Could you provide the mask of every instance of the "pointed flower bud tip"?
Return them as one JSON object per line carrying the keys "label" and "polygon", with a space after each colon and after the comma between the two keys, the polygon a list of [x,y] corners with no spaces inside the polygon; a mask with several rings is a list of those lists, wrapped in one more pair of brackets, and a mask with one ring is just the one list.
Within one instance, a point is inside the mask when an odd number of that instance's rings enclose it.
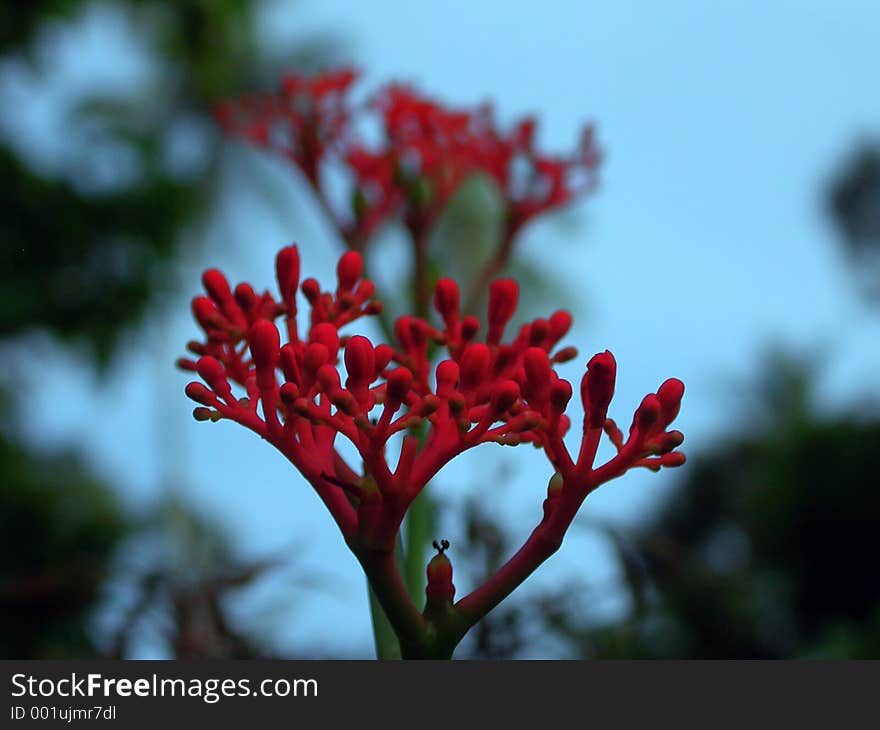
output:
{"label": "pointed flower bud tip", "polygon": [[557,342],[570,330],[573,320],[572,315],[568,312],[564,310],[558,310],[550,317],[549,322],[550,329],[549,334],[553,342]]}
{"label": "pointed flower bud tip", "polygon": [[399,367],[389,373],[387,381],[387,401],[396,406],[403,402],[408,394],[412,384],[413,378],[411,371],[403,367]]}
{"label": "pointed flower bud tip", "polygon": [[581,397],[590,428],[601,428],[604,423],[609,405],[613,396],[616,376],[616,363],[611,353],[607,351],[594,355],[589,362],[581,384]]}
{"label": "pointed flower bud tip", "polygon": [[318,369],[329,361],[329,353],[327,347],[323,344],[319,342],[315,342],[307,345],[303,358],[303,365],[307,373],[316,373]]}
{"label": "pointed flower bud tip", "polygon": [[642,401],[636,412],[635,418],[635,422],[639,430],[643,433],[650,431],[657,423],[661,415],[662,407],[660,400],[655,394],[648,394]]}
{"label": "pointed flower bud tip", "polygon": [[487,378],[491,360],[491,355],[487,345],[478,343],[466,347],[462,355],[460,366],[461,387],[465,390],[473,390],[480,386]]}
{"label": "pointed flower bud tip", "polygon": [[280,356],[280,336],[277,328],[274,323],[266,319],[261,319],[254,323],[248,334],[248,340],[255,367],[260,371],[274,370],[278,364]]}
{"label": "pointed flower bud tip", "polygon": [[437,283],[434,295],[434,306],[446,323],[452,320],[458,316],[460,304],[460,295],[458,286],[451,278],[442,278]]}
{"label": "pointed flower bud tip", "polygon": [[375,346],[374,353],[375,360],[374,367],[375,376],[378,377],[389,365],[393,357],[393,349],[385,343]]}
{"label": "pointed flower bud tip", "polygon": [[520,396],[520,387],[515,381],[507,380],[499,383],[495,386],[492,395],[492,408],[497,415],[501,415],[509,411]]}
{"label": "pointed flower bud tip", "polygon": [[523,358],[523,364],[527,381],[530,387],[533,391],[537,391],[549,385],[552,371],[549,359],[546,352],[542,348],[536,347],[530,347],[525,352]]}
{"label": "pointed flower bud tip", "polygon": [[213,393],[203,384],[199,382],[190,382],[185,389],[185,394],[192,400],[204,406],[210,406],[214,405],[215,397]]}
{"label": "pointed flower bud tip", "polygon": [[664,425],[668,425],[678,414],[685,389],[683,382],[675,378],[670,378],[665,381],[656,392],[662,406],[662,412]]}
{"label": "pointed flower bud tip", "polygon": [[219,303],[229,301],[232,297],[229,284],[225,276],[217,269],[209,269],[204,272],[202,276],[202,282],[206,291],[213,300]]}
{"label": "pointed flower bud tip", "polygon": [[565,409],[572,396],[573,391],[570,383],[562,378],[554,382],[551,387],[549,397],[551,404],[556,412],[562,413]]}
{"label": "pointed flower bud tip", "polygon": [[331,323],[323,322],[314,326],[309,333],[309,337],[310,343],[320,343],[327,349],[328,357],[328,361],[335,362],[340,345],[339,332]]}
{"label": "pointed flower bud tip", "polygon": [[480,322],[475,316],[467,316],[462,320],[461,327],[461,336],[463,341],[467,342],[473,339],[476,335],[480,328]]}
{"label": "pointed flower bud tip", "polygon": [[320,297],[321,291],[319,282],[313,278],[309,278],[302,281],[301,290],[309,303],[313,305],[317,302]]}
{"label": "pointed flower bud tip", "polygon": [[235,299],[239,306],[246,311],[250,310],[256,301],[257,297],[252,286],[246,283],[241,283],[236,286],[234,294]]}
{"label": "pointed flower bud tip", "polygon": [[446,391],[455,390],[457,387],[459,379],[459,366],[454,360],[444,360],[439,363],[436,369],[437,393],[441,395],[446,393]]}
{"label": "pointed flower bud tip", "polygon": [[201,327],[206,330],[217,326],[217,319],[219,315],[219,310],[215,302],[207,296],[198,296],[193,299],[191,304],[193,315]]}
{"label": "pointed flower bud tip", "polygon": [[569,346],[561,349],[555,353],[552,359],[556,363],[563,363],[568,362],[576,358],[578,354],[577,348]]}
{"label": "pointed flower bud tip", "polygon": [[339,373],[333,365],[325,364],[319,367],[316,373],[316,378],[323,392],[331,396],[340,389],[341,383]]}
{"label": "pointed flower bud tip", "polygon": [[359,335],[350,338],[345,347],[344,359],[349,379],[357,383],[367,384],[373,381],[375,362],[375,355],[373,346],[369,339]]}
{"label": "pointed flower bud tip", "polygon": [[516,310],[518,300],[519,288],[517,282],[512,279],[501,279],[493,282],[490,286],[488,311],[489,329],[488,341],[493,344],[497,344],[500,340],[504,329]]}
{"label": "pointed flower bud tip", "polygon": [[280,291],[285,302],[289,304],[294,300],[299,283],[300,269],[300,261],[298,249],[296,245],[291,245],[280,250],[276,257],[276,275]]}
{"label": "pointed flower bud tip", "polygon": [[197,363],[197,371],[200,377],[207,383],[210,388],[216,392],[221,392],[229,387],[224,368],[217,359],[211,356],[203,356]]}
{"label": "pointed flower bud tip", "polygon": [[351,291],[362,276],[363,266],[363,262],[360,253],[353,251],[348,251],[340,257],[337,267],[337,273],[340,291]]}
{"label": "pointed flower bud tip", "polygon": [[663,455],[660,459],[661,465],[668,468],[673,468],[681,466],[686,462],[686,457],[684,453],[680,452],[674,452]]}

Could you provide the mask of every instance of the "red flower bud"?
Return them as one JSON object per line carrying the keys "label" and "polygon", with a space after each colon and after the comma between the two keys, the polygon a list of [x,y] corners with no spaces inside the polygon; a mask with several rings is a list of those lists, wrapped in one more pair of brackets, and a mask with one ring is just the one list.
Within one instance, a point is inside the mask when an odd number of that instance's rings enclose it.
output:
{"label": "red flower bud", "polygon": [[563,363],[568,362],[576,358],[578,354],[576,347],[565,347],[556,352],[553,356],[552,361],[555,363]]}
{"label": "red flower bud", "polygon": [[508,412],[520,396],[520,387],[515,381],[508,380],[497,383],[493,388],[491,404],[493,413],[498,416]]}
{"label": "red flower bud", "polygon": [[237,284],[234,294],[234,298],[239,305],[245,312],[249,312],[255,304],[257,300],[257,296],[252,287],[252,286],[246,283]]}
{"label": "red flower bud", "polygon": [[374,351],[375,360],[374,373],[374,379],[377,377],[387,368],[393,357],[393,349],[388,345],[383,343],[377,346]]}
{"label": "red flower bud", "polygon": [[664,427],[670,424],[678,414],[685,388],[684,384],[679,379],[671,378],[665,381],[656,392],[662,406],[662,418]]}
{"label": "red flower bud", "polygon": [[[374,296],[376,289],[375,284],[370,280],[362,280],[357,286],[355,294],[358,301],[364,302]],[[379,304],[377,301],[375,304]]]}
{"label": "red flower bud", "polygon": [[316,378],[323,392],[326,393],[332,397],[336,391],[340,390],[341,386],[339,373],[333,365],[328,364],[324,364],[317,369]]}
{"label": "red flower bud", "polygon": [[673,452],[671,453],[667,453],[660,457],[661,466],[671,468],[677,467],[683,465],[686,461],[686,457],[684,453],[680,452]]}
{"label": "red flower bud", "polygon": [[357,403],[353,396],[347,391],[338,388],[331,391],[331,400],[338,409],[347,415],[355,417],[358,413]]}
{"label": "red flower bud", "polygon": [[332,324],[324,322],[316,325],[312,328],[309,334],[309,339],[311,343],[319,343],[325,346],[328,354],[327,361],[332,363],[336,361],[340,344],[338,330]]}
{"label": "red flower bud", "polygon": [[581,384],[581,396],[588,422],[590,428],[601,428],[605,420],[608,407],[613,396],[616,376],[616,363],[611,353],[607,349],[604,353],[596,354],[589,362]]}
{"label": "red flower bud", "polygon": [[213,329],[222,328],[223,324],[218,307],[214,301],[208,297],[204,296],[198,296],[193,299],[191,304],[193,315],[201,327],[207,331]]}
{"label": "red flower bud", "polygon": [[361,277],[363,269],[363,262],[360,253],[353,251],[348,251],[340,257],[337,267],[337,274],[340,292],[349,292],[353,290],[356,284]]}
{"label": "red flower bud", "polygon": [[293,245],[281,249],[276,257],[276,274],[280,292],[283,300],[288,307],[288,312],[292,317],[296,312],[296,293],[299,285],[300,269],[300,260],[297,246]]}
{"label": "red flower bud", "polygon": [[394,325],[396,337],[402,348],[405,352],[409,353],[414,346],[413,331],[412,325],[414,318],[405,314],[396,320]]}
{"label": "red flower bud", "polygon": [[420,416],[428,416],[437,411],[442,403],[436,396],[428,394],[423,400],[418,412]]}
{"label": "red flower bud", "polygon": [[296,349],[294,345],[288,343],[281,348],[279,362],[280,367],[284,375],[285,381],[298,382],[299,377],[299,373],[296,361]]}
{"label": "red flower bud", "polygon": [[572,315],[568,312],[564,310],[558,310],[549,318],[549,335],[551,340],[554,344],[560,340],[570,329],[572,324]]}
{"label": "red flower bud", "polygon": [[438,364],[436,370],[436,377],[437,383],[436,392],[439,397],[448,397],[457,389],[459,378],[459,366],[454,360],[445,360]]}
{"label": "red flower bud", "polygon": [[209,269],[204,272],[202,276],[202,282],[210,297],[221,306],[232,299],[230,287],[226,278],[223,273],[216,269]]}
{"label": "red flower bud", "polygon": [[451,563],[443,551],[448,548],[448,541],[443,541],[439,544],[435,542],[435,546],[439,551],[428,564],[426,572],[427,578],[426,595],[427,609],[443,603],[451,603],[455,593],[455,588],[452,582],[453,576],[453,571]]}
{"label": "red flower bud", "polygon": [[462,320],[461,327],[461,336],[462,342],[467,343],[475,337],[480,328],[480,322],[475,316],[467,316]]}
{"label": "red flower bud", "polygon": [[462,390],[469,391],[477,388],[487,379],[491,359],[491,355],[487,346],[481,343],[466,346],[460,362],[460,377]]}
{"label": "red flower bud", "polygon": [[362,387],[372,382],[374,374],[375,360],[374,348],[370,340],[365,337],[358,335],[350,338],[345,346],[344,357],[346,369],[348,376],[348,382],[354,384],[358,387]]}
{"label": "red flower bud", "polygon": [[263,319],[254,323],[248,334],[248,340],[255,367],[258,373],[271,372],[273,373],[279,362],[280,354],[280,338],[278,330],[273,322]]}
{"label": "red flower bud", "polygon": [[682,444],[684,440],[684,435],[679,431],[675,430],[664,433],[656,440],[655,445],[657,454],[661,454],[670,452]]}
{"label": "red flower bud", "polygon": [[543,349],[536,347],[529,347],[523,357],[523,364],[528,388],[527,397],[535,400],[540,404],[543,400],[550,383],[552,369],[547,354]]}
{"label": "red flower bud", "polygon": [[520,356],[520,351],[517,347],[501,345],[497,349],[495,357],[494,369],[496,373],[501,373],[511,365]]}
{"label": "red flower bud", "polygon": [[572,387],[570,383],[562,378],[554,382],[550,388],[549,399],[554,411],[561,414],[566,408],[572,396]]}
{"label": "red flower bud", "polygon": [[532,346],[541,346],[549,332],[549,323],[544,319],[536,319],[529,327],[529,344]]}
{"label": "red flower bud", "polygon": [[636,412],[634,421],[641,435],[647,435],[656,425],[661,415],[662,410],[662,406],[658,397],[654,394],[650,394],[645,396],[642,402]]}
{"label": "red flower bud", "polygon": [[293,383],[287,382],[282,385],[280,389],[280,398],[285,405],[292,406],[300,396],[299,388]]}
{"label": "red flower bud", "polygon": [[327,363],[329,359],[328,351],[325,345],[316,342],[310,344],[306,347],[303,359],[303,365],[307,373],[314,374],[323,365]]}
{"label": "red flower bud", "polygon": [[318,302],[321,292],[319,282],[313,278],[308,278],[302,282],[301,290],[309,303],[314,306]]}
{"label": "red flower bud", "polygon": [[390,372],[387,379],[387,394],[386,401],[391,407],[396,409],[406,398],[412,385],[413,378],[412,374],[407,368],[399,367]]}
{"label": "red flower bud", "polygon": [[227,380],[225,370],[219,361],[213,357],[206,356],[199,359],[197,363],[197,371],[199,375],[208,385],[215,392],[222,396],[227,395],[231,390]]}
{"label": "red flower bud", "polygon": [[204,406],[215,406],[216,395],[203,384],[198,382],[191,382],[185,387],[185,392],[188,397]]}
{"label": "red flower bud", "polygon": [[458,319],[460,303],[460,295],[458,286],[451,278],[442,278],[437,282],[434,295],[434,306],[447,326],[453,326]]}
{"label": "red flower bud", "polygon": [[519,290],[518,285],[514,279],[501,279],[493,282],[490,286],[488,312],[489,329],[486,341],[491,344],[498,344],[502,338],[504,329],[516,310]]}

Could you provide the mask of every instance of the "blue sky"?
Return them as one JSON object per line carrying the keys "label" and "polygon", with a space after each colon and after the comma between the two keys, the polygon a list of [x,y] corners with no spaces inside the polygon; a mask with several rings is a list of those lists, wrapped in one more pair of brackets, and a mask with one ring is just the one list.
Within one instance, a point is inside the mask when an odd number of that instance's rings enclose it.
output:
{"label": "blue sky", "polygon": [[[688,384],[680,422],[688,451],[697,452],[739,425],[732,419],[743,393],[736,388],[760,370],[766,345],[774,341],[828,355],[817,390],[829,409],[870,394],[880,368],[880,321],[854,293],[846,261],[822,206],[822,189],[836,165],[857,141],[880,137],[880,98],[876,87],[880,6],[873,2],[473,3],[344,2],[303,0],[271,3],[262,27],[268,43],[278,47],[327,31],[341,38],[347,58],[365,71],[365,88],[392,78],[410,81],[453,104],[493,100],[502,120],[535,111],[541,118],[541,140],[546,149],[567,149],[585,120],[594,120],[606,156],[600,190],[580,207],[580,228],[545,221],[527,230],[520,253],[552,271],[575,300],[576,325],[570,339],[584,355],[610,348],[619,362],[619,384],[611,414],[626,422],[642,396],[671,375]],[[305,643],[368,652],[370,638],[362,578],[319,503],[282,458],[250,434],[229,424],[195,424],[181,390],[187,379],[168,366],[194,332],[184,297],[132,340],[131,348],[102,383],[82,371],[65,371],[76,355],[59,351],[33,375],[43,383],[26,430],[45,443],[82,443],[97,468],[124,483],[132,503],[150,502],[168,478],[230,530],[247,554],[260,555],[295,542],[304,568],[336,575],[333,592],[293,594],[295,607],[264,612],[279,586],[273,584],[236,606],[243,616],[263,620],[287,647]],[[270,286],[272,252],[292,239],[304,243],[304,270],[329,279],[334,253],[321,219],[297,203],[297,189],[282,167],[266,163],[290,209],[282,216],[253,191],[240,190],[212,229],[211,261],[187,261],[180,276],[194,292],[199,269],[219,263],[235,279]],[[507,487],[485,496],[523,538],[538,517],[548,470],[532,449],[505,450],[501,460],[513,474]],[[632,474],[590,496],[583,513],[624,523],[653,504],[675,480],[674,473]],[[614,576],[605,546],[585,533],[574,534],[526,591],[575,573],[605,582]],[[453,503],[474,487],[474,473],[491,449],[444,470],[433,487]],[[579,379],[583,363],[572,363],[564,374]]]}

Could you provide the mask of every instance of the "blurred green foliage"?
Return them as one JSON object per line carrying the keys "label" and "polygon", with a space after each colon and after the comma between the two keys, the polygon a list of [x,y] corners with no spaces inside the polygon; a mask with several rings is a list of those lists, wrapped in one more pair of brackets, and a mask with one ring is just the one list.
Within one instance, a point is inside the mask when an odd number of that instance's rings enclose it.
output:
{"label": "blurred green foliage", "polygon": [[[122,93],[87,89],[64,121],[70,130],[88,129],[88,136],[70,136],[72,166],[36,166],[30,147],[40,141],[0,132],[0,344],[9,356],[34,331],[81,347],[96,365],[107,365],[123,338],[174,287],[172,266],[199,237],[193,234],[217,206],[222,146],[210,114],[214,100],[268,83],[282,66],[312,64],[329,49],[328,38],[315,38],[274,59],[260,51],[255,24],[263,4],[254,0],[118,0],[103,2],[52,0],[3,4],[0,10],[0,75],[27,71],[29,83],[41,83],[53,58],[53,33],[61,27],[75,26],[95,12],[120,14],[138,44],[149,50],[153,74]],[[16,437],[16,409],[26,403],[28,394],[9,382],[0,385],[0,541],[0,657],[86,657],[107,649],[93,642],[87,623],[121,547],[169,519],[167,512],[132,524],[117,502],[115,486],[96,477],[77,454],[35,448]],[[187,656],[253,656],[258,650],[225,623],[223,596],[261,574],[256,565],[240,566],[227,551],[214,551],[211,564],[157,562],[146,567],[134,590],[151,612],[167,609],[176,628],[167,638],[172,652]],[[188,142],[197,154],[188,165],[173,155],[175,131],[189,129]],[[97,152],[110,150],[111,167],[134,172],[102,183]],[[204,546],[208,532],[221,542],[217,529],[192,519],[175,522],[189,526]],[[120,653],[129,640],[123,625],[110,653]]]}
{"label": "blurred green foliage", "polygon": [[0,656],[18,658],[68,658],[94,655],[96,648],[86,630],[88,612],[98,597],[116,546],[130,527],[108,485],[97,480],[74,453],[33,454],[0,436],[0,472],[3,480],[0,492]]}
{"label": "blurred green foliage", "polygon": [[875,300],[880,296],[880,145],[876,141],[862,143],[854,147],[847,158],[835,172],[826,194],[827,207],[844,243],[854,265],[854,273],[865,292]]}
{"label": "blurred green foliage", "polygon": [[[120,333],[141,319],[149,304],[168,292],[168,264],[185,238],[181,234],[200,220],[210,203],[220,148],[209,117],[212,102],[223,94],[234,93],[259,75],[252,31],[256,4],[249,0],[167,2],[133,1],[113,3],[157,56],[153,61],[160,72],[153,83],[133,85],[126,96],[95,91],[82,100],[69,121],[72,128],[85,124],[96,130],[94,144],[114,151],[112,161],[137,172],[128,179],[109,187],[79,184],[96,162],[83,149],[79,168],[51,175],[31,169],[22,150],[7,139],[0,139],[0,191],[5,202],[0,217],[0,338],[36,329],[87,344],[101,361],[109,357]],[[31,49],[45,42],[40,32],[58,16],[73,21],[99,5],[87,2],[17,3],[7,7],[3,48],[6,58],[23,60],[41,77]],[[182,120],[201,132],[198,143],[201,153],[199,166],[182,170],[167,160],[171,130]]]}

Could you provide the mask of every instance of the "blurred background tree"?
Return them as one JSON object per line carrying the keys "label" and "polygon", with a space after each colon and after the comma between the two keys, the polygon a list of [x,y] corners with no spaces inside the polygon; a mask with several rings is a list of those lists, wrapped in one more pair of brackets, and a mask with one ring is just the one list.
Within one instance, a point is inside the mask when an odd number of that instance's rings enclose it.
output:
{"label": "blurred background tree", "polygon": [[[94,475],[81,457],[71,452],[49,453],[17,436],[17,411],[29,402],[14,374],[42,337],[73,344],[97,369],[106,366],[124,338],[174,288],[174,263],[199,237],[194,234],[218,204],[219,169],[224,163],[219,133],[209,115],[213,100],[273,81],[280,68],[315,66],[332,48],[329,38],[300,45],[283,57],[268,57],[255,41],[259,3],[253,0],[113,1],[49,0],[45,2],[7,3],[0,10],[0,67],[7,98],[16,78],[37,86],[53,74],[53,54],[60,34],[97,20],[124,30],[124,41],[147,51],[150,74],[120,91],[95,84],[67,101],[63,155],[41,161],[39,135],[21,135],[12,123],[9,100],[0,136],[0,348],[10,366],[0,384],[0,475],[0,624],[0,655],[18,658],[89,656],[101,652],[122,655],[143,614],[158,607],[173,617],[167,641],[175,655],[244,657],[266,654],[225,622],[222,598],[226,593],[261,576],[263,565],[238,565],[217,528],[193,516],[185,504],[167,505],[148,520],[134,520],[120,504],[117,488]],[[112,646],[96,643],[88,622],[122,547],[165,524],[173,512],[189,537],[188,558],[142,566],[130,612]],[[195,544],[215,544],[210,561],[195,561]]]}
{"label": "blurred background tree", "polygon": [[854,147],[834,175],[827,192],[827,207],[853,264],[854,274],[866,293],[875,301],[880,297],[880,144],[864,142]]}

